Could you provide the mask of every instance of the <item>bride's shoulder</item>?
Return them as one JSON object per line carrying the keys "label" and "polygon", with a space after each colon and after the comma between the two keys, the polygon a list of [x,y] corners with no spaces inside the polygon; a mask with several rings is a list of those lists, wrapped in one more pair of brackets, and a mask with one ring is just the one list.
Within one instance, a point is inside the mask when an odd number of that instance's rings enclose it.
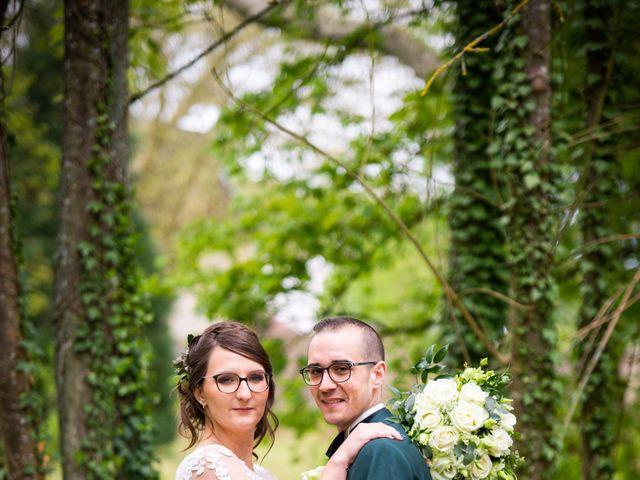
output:
{"label": "bride's shoulder", "polygon": [[194,479],[203,480],[276,480],[270,471],[258,465],[254,465],[254,471],[248,468],[245,463],[241,460],[227,448],[218,444],[206,444],[198,447],[184,458],[177,470],[176,475],[176,480],[190,480]]}
{"label": "bride's shoulder", "polygon": [[231,480],[229,472],[229,463],[234,461],[237,457],[228,449],[222,445],[214,444],[206,444],[198,447],[187,455],[182,461],[179,466],[176,473],[176,480],[190,480],[193,478],[198,478],[204,480]]}

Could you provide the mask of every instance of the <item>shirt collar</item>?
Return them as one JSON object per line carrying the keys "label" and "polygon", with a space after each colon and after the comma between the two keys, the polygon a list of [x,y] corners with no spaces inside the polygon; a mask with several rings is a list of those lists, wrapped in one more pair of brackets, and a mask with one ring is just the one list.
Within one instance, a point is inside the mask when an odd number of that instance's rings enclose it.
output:
{"label": "shirt collar", "polygon": [[349,426],[345,432],[345,439],[349,435],[354,428],[365,419],[374,413],[384,408],[384,403],[378,403],[365,411],[358,416]]}

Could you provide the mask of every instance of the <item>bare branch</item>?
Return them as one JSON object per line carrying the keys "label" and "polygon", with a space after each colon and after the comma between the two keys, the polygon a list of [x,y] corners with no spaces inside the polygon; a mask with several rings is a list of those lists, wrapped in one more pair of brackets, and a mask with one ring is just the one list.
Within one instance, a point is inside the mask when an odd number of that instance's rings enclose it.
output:
{"label": "bare branch", "polygon": [[[595,239],[585,243],[579,248],[575,249],[564,257],[558,259],[556,263],[561,264],[587,252],[592,247],[607,243],[624,241],[629,240],[635,240],[640,239],[640,234],[630,233],[625,234],[615,234]],[[581,208],[591,208],[591,206],[583,203]],[[575,210],[575,206],[570,207]]]}
{"label": "bare branch", "polygon": [[629,301],[632,293],[640,280],[640,269],[638,269],[626,288],[623,296],[618,306],[612,315],[611,320],[592,357],[581,379],[577,389],[574,393],[571,405],[565,417],[563,424],[563,430],[561,436],[561,444],[567,431],[570,422],[575,412],[583,392],[588,382],[590,377],[598,362],[624,310],[628,308]]}
{"label": "bare branch", "polygon": [[611,242],[628,240],[635,239],[640,239],[640,234],[628,233],[630,234],[620,234],[603,237],[593,240],[584,244],[583,247],[585,249],[591,246],[598,245]]}
{"label": "bare branch", "polygon": [[513,16],[514,17],[530,0],[524,0],[519,4],[518,4],[504,20],[472,41],[463,48],[452,58],[444,64],[437,68],[431,75],[427,81],[421,93],[421,96],[426,95],[432,83],[437,77],[454,63],[462,58],[466,53],[479,52],[483,52],[487,50],[476,46],[489,37],[501,30]]}
{"label": "bare branch", "polygon": [[477,293],[484,294],[491,296],[515,308],[519,309],[528,310],[534,307],[531,305],[527,305],[520,303],[504,294],[488,288],[468,288],[459,292],[460,297],[462,297]]}
{"label": "bare branch", "polygon": [[256,22],[278,6],[278,4],[273,3],[267,5],[265,8],[246,18],[241,22],[232,30],[224,34],[217,40],[193,59],[169,74],[162,79],[154,83],[145,89],[132,95],[129,99],[128,104],[130,105],[149,93],[165,84],[195,64],[207,55],[211,53],[221,46],[249,25]]}
{"label": "bare branch", "polygon": [[[576,332],[574,336],[579,342],[583,340],[590,332],[599,327],[605,324],[610,321],[614,317],[611,314],[607,315],[601,314],[599,313],[589,324],[583,327]],[[636,294],[628,301],[625,310],[632,306],[640,300],[640,294]],[[610,301],[612,304],[613,296],[605,304],[606,307],[610,306]],[[618,297],[621,292],[620,292],[617,293]]]}
{"label": "bare branch", "polygon": [[[19,4],[18,10],[11,20],[10,20],[5,24],[2,25],[1,29],[2,31],[11,29],[16,22],[20,19],[24,9],[24,0],[21,0]],[[0,12],[2,15],[3,23],[8,8],[9,0],[3,0],[0,4]]]}
{"label": "bare branch", "polygon": [[[260,21],[263,25],[278,28],[288,32],[293,32],[300,37],[319,41],[323,40],[340,41],[350,37],[359,30],[368,29],[377,31],[375,38],[358,40],[358,46],[368,49],[372,47],[383,53],[394,57],[407,66],[413,69],[417,76],[424,77],[437,68],[440,63],[438,54],[405,30],[389,24],[389,19],[368,25],[346,20],[323,9],[318,9],[313,19],[309,20],[301,20],[290,7],[278,14],[261,17]],[[243,17],[249,17],[264,8],[269,2],[262,0],[223,0],[224,5]]]}

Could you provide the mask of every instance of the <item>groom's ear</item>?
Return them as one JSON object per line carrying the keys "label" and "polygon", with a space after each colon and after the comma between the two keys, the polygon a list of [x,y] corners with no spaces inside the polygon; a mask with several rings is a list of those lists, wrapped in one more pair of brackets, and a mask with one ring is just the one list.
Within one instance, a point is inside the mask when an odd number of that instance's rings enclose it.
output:
{"label": "groom's ear", "polygon": [[374,365],[371,371],[373,379],[374,387],[381,388],[384,382],[387,370],[387,365],[385,361],[381,361]]}

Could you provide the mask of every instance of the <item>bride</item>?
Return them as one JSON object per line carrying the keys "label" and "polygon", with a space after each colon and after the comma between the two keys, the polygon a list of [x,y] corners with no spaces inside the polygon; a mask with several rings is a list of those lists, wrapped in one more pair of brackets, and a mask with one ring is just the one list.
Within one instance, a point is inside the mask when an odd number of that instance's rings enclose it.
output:
{"label": "bride", "polygon": [[[183,459],[176,472],[176,480],[276,480],[272,473],[253,461],[258,460],[254,450],[266,436],[273,443],[278,421],[271,409],[274,401],[275,391],[270,360],[254,331],[237,322],[220,322],[211,325],[200,335],[189,339],[188,348],[175,363],[180,377],[176,388],[180,398],[180,433],[190,441],[187,448],[197,447]],[[384,424],[360,424],[330,459],[322,473],[321,480],[345,480],[349,466],[362,446],[371,439],[381,437],[402,439],[395,429]]]}

